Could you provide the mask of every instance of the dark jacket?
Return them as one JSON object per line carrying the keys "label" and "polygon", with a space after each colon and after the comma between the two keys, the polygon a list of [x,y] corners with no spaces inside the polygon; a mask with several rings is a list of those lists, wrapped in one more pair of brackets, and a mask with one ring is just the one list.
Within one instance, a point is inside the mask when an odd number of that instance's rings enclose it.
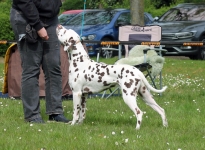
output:
{"label": "dark jacket", "polygon": [[12,7],[22,12],[25,17],[30,25],[34,27],[37,31],[41,29],[43,26],[41,22],[41,21],[44,23],[52,24],[52,20],[53,20],[57,19],[58,14],[60,10],[61,4],[62,6],[61,0],[13,0],[13,2]]}

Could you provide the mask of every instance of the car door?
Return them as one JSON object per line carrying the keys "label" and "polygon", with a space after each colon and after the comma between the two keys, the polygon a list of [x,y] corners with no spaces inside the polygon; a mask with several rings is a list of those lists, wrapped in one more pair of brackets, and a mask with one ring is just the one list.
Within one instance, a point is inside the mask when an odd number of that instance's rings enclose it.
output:
{"label": "car door", "polygon": [[122,12],[117,19],[115,23],[115,30],[114,34],[115,32],[115,36],[117,39],[115,40],[118,40],[119,32],[119,26],[124,25],[129,25],[130,23],[130,12]]}

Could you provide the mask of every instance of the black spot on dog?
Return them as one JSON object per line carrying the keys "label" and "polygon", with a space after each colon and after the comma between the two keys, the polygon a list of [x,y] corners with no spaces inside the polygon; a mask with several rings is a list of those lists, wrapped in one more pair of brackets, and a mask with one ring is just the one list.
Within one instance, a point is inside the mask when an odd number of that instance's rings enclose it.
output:
{"label": "black spot on dog", "polygon": [[132,96],[136,96],[137,88],[135,87],[131,93]]}
{"label": "black spot on dog", "polygon": [[133,72],[131,70],[130,74],[133,76],[135,76]]}
{"label": "black spot on dog", "polygon": [[133,81],[131,78],[129,83],[127,82],[124,83],[124,85],[128,88],[130,88],[132,85],[134,81]]}

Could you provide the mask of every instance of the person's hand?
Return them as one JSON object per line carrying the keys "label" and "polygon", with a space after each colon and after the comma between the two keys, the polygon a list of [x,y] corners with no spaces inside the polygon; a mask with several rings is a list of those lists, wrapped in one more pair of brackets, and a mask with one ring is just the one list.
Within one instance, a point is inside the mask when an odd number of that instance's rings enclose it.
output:
{"label": "person's hand", "polygon": [[49,37],[45,28],[44,27],[38,31],[37,32],[40,37],[44,40],[48,40],[49,38]]}

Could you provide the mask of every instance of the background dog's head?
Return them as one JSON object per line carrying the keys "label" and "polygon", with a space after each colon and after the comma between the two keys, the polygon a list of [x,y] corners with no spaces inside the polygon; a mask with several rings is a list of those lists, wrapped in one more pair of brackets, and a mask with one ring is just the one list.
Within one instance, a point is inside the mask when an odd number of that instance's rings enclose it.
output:
{"label": "background dog's head", "polygon": [[72,49],[73,45],[74,45],[78,42],[80,42],[80,37],[75,31],[71,29],[67,29],[62,26],[63,25],[58,25],[56,29],[56,32],[59,40],[64,46],[64,51],[67,51],[68,49]]}

